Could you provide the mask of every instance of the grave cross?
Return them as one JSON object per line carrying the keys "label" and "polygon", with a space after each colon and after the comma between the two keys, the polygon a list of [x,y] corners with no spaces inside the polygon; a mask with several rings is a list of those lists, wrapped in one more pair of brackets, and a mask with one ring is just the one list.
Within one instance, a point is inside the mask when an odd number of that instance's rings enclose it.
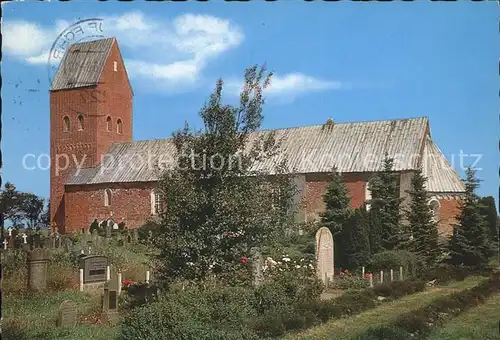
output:
{"label": "grave cross", "polygon": [[8,242],[5,238],[3,242],[4,246],[5,251],[7,248]]}
{"label": "grave cross", "polygon": [[13,229],[14,228],[10,227],[8,229],[8,236],[11,237],[12,237],[12,233]]}
{"label": "grave cross", "polygon": [[25,244],[27,244],[27,239],[28,237],[25,232],[24,234],[23,232],[22,236],[24,245]]}

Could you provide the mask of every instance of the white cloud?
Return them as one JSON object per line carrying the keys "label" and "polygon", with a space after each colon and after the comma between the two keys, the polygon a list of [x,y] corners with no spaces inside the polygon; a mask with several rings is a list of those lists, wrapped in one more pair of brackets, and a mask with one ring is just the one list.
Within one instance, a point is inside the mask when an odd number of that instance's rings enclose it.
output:
{"label": "white cloud", "polygon": [[[302,94],[313,92],[318,92],[322,91],[346,89],[350,88],[350,85],[339,81],[334,81],[324,80],[296,72],[282,75],[277,74],[273,74],[269,86],[264,90],[264,94],[269,97],[279,97],[287,102],[293,101],[294,98]],[[230,95],[239,95],[243,87],[243,82],[233,78],[224,82],[224,86],[228,91]]]}
{"label": "white cloud", "polygon": [[23,20],[11,21],[13,22],[5,21],[3,24],[3,39],[2,46],[4,53],[12,55],[19,58],[26,58],[40,54],[50,46],[55,36],[55,29],[45,29],[34,23],[31,23]]}

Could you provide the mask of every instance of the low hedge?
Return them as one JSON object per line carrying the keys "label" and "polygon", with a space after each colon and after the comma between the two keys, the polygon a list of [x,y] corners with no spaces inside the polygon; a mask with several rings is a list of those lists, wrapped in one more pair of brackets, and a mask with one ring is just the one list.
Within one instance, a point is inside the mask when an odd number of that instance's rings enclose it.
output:
{"label": "low hedge", "polygon": [[472,288],[449,295],[436,300],[428,306],[400,315],[398,319],[393,323],[392,327],[404,330],[412,337],[418,337],[423,338],[430,332],[431,328],[437,325],[441,325],[445,321],[452,317],[454,317],[463,312],[484,302],[485,299],[494,294],[500,292],[500,273],[494,273],[489,279]]}

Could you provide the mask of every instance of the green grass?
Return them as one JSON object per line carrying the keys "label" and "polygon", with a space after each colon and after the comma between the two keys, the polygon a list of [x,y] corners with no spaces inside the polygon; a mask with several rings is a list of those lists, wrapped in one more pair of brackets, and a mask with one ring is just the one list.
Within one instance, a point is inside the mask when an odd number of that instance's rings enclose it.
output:
{"label": "green grass", "polygon": [[499,329],[500,311],[500,293],[490,298],[485,301],[485,303],[451,320],[441,328],[434,330],[428,338],[430,340],[473,340],[477,339],[486,340],[496,340],[500,339]]}
{"label": "green grass", "polygon": [[303,332],[286,337],[285,339],[308,339],[312,340],[327,339],[344,340],[351,339],[369,328],[389,324],[394,321],[401,314],[424,306],[429,304],[436,299],[454,292],[475,286],[479,282],[486,279],[485,277],[476,277],[468,277],[465,281],[455,282],[441,287],[431,288],[421,293],[414,294],[382,305],[376,308],[348,318],[332,320],[320,326],[314,327]]}
{"label": "green grass", "polygon": [[41,339],[94,340],[110,340],[114,338],[117,332],[117,327],[113,327],[105,325],[79,324],[75,327],[70,329],[65,329],[56,327],[56,323],[58,312],[58,308],[61,302],[67,299],[74,301],[79,305],[80,313],[86,314],[100,307],[99,297],[95,297],[90,295],[78,292],[58,292],[54,293],[19,296],[9,296],[3,299],[3,312],[2,333],[6,331],[14,325],[19,332],[14,335],[1,334],[3,339],[21,340],[36,339]]}

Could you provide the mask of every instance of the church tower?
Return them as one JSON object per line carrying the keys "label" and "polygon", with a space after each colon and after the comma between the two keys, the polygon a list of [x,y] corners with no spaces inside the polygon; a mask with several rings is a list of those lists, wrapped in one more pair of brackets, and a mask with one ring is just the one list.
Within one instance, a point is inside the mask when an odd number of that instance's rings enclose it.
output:
{"label": "church tower", "polygon": [[[51,157],[50,188],[50,221],[56,223],[60,232],[65,233],[65,185],[67,178],[78,170],[97,166],[113,143],[132,141],[133,93],[116,38],[98,40],[74,44],[69,46],[54,77],[50,93],[50,149]],[[71,228],[80,228],[84,226],[74,226]]]}

